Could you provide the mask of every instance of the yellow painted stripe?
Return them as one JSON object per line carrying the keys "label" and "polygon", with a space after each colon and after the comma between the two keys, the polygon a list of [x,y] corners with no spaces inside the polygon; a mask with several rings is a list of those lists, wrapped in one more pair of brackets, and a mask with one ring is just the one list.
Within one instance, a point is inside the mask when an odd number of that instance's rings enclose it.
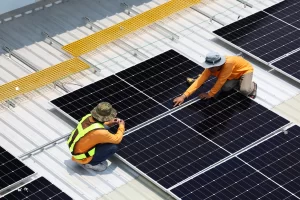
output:
{"label": "yellow painted stripe", "polygon": [[73,58],[73,59],[63,62],[35,73],[29,75],[8,83],[0,86],[0,101],[6,100],[14,97],[31,91],[51,83],[75,73],[89,68],[89,65],[77,58]]}
{"label": "yellow painted stripe", "polygon": [[102,45],[106,44],[122,37],[132,32],[151,24],[168,16],[181,10],[201,2],[201,0],[171,0],[166,3],[147,11],[115,25],[86,37],[74,42],[67,45],[62,48],[71,54],[76,57],[94,50],[98,47]]}

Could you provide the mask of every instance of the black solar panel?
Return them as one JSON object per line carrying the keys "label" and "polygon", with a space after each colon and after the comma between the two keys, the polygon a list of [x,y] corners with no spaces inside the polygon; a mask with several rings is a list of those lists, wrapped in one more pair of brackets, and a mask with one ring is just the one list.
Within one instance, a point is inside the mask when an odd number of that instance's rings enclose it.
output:
{"label": "black solar panel", "polygon": [[[150,59],[135,66],[87,86],[51,101],[55,106],[59,108],[74,119],[78,121],[87,114],[101,101],[109,101],[118,111],[118,117],[126,121],[126,128],[129,129],[167,111],[168,109],[173,108],[172,99],[179,95],[187,89],[186,77],[197,77],[204,69],[173,50],[170,50],[166,52]],[[200,90],[205,92],[209,90],[212,84],[211,78]],[[198,93],[195,93],[190,99]]]}
{"label": "black solar panel", "polygon": [[119,148],[118,154],[154,180],[166,188],[170,187],[227,156],[230,155],[229,154],[214,144],[186,126],[171,116],[167,116],[151,124],[125,136]]}
{"label": "black solar panel", "polygon": [[[197,64],[173,50],[169,50],[171,51],[166,52],[147,61],[125,70],[120,72],[116,75],[157,101],[162,104],[169,108],[172,108],[172,100],[182,92],[184,92],[187,88],[185,81],[187,77],[196,77],[203,72],[203,68]],[[201,87],[201,91],[209,91],[213,85],[214,80],[210,79]],[[188,99],[191,99],[199,93],[195,93]]]}
{"label": "black solar panel", "polygon": [[[300,5],[300,1],[294,0],[287,0],[252,15],[215,31],[213,32],[217,35],[223,38],[233,44],[241,48],[265,62],[268,63],[272,63],[284,56],[288,55],[292,52],[300,47]],[[292,71],[289,66],[284,66],[272,65],[280,69],[280,67],[285,68],[284,72],[291,74],[286,71]],[[299,66],[298,69],[292,72],[294,76],[300,70]]]}
{"label": "black solar panel", "polygon": [[300,28],[300,20],[299,22],[300,16],[300,11],[299,13],[300,7],[300,2],[297,0],[286,0],[269,8],[265,9],[265,12],[274,16],[294,26],[298,28]]}
{"label": "black solar panel", "polygon": [[131,128],[156,116],[168,110],[156,102],[113,75],[109,77],[99,81],[80,89],[54,100],[51,102],[72,117],[80,122],[80,119],[91,111],[98,103],[102,101],[109,101],[118,112],[118,117],[126,120],[126,127],[127,129]]}
{"label": "black solar panel", "polygon": [[285,125],[289,122],[253,101],[237,92],[231,92],[220,96],[219,100],[203,101],[199,101],[177,111],[169,116],[163,118],[129,134],[125,136],[121,144],[118,153],[120,156],[164,187],[169,188],[224,158],[230,153],[234,153]]}
{"label": "black solar panel", "polygon": [[299,51],[295,53],[278,61],[272,64],[274,65],[274,66],[283,71],[300,80],[300,51]]}
{"label": "black solar panel", "polygon": [[243,160],[285,188],[300,198],[300,159],[299,161],[300,153],[300,126],[294,126],[288,129],[288,134],[284,134],[282,133],[275,136],[247,151],[239,156]]}
{"label": "black solar panel", "polygon": [[238,158],[233,158],[220,165],[219,165],[203,174],[199,175],[171,190],[175,194],[180,198],[185,200],[192,199],[220,199],[224,200],[231,199],[276,199],[280,200],[285,199],[299,199],[300,195],[300,162],[299,160],[300,150],[299,146],[300,142],[300,126],[292,126],[288,131],[287,135],[281,133],[271,138],[239,155]]}
{"label": "black solar panel", "polygon": [[197,131],[232,153],[233,153],[243,148],[252,143],[283,126],[290,122],[241,94],[237,92],[233,91],[226,96],[221,97],[217,100],[206,102],[208,101],[199,101],[184,108],[172,114],[173,115]]}
{"label": "black solar panel", "polygon": [[280,200],[287,199],[292,200],[297,198],[287,191],[248,165],[237,158],[233,158],[200,175],[177,187],[171,190],[175,195],[184,200],[194,200],[198,199],[205,200],[235,200],[250,199],[248,200],[261,199]]}
{"label": "black solar panel", "polygon": [[1,190],[29,176],[34,174],[34,172],[20,161],[0,146],[0,161],[1,159],[0,168],[0,190]]}
{"label": "black solar panel", "polygon": [[39,200],[37,199],[46,200],[50,200],[48,199],[55,200],[71,200],[72,198],[67,195],[54,185],[43,177],[41,177],[37,179],[14,191],[3,197],[1,198],[4,200]]}

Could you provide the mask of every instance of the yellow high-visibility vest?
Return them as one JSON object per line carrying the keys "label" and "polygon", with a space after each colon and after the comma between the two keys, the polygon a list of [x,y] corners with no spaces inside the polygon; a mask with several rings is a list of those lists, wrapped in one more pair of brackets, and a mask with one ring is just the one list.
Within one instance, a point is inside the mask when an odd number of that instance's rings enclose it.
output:
{"label": "yellow high-visibility vest", "polygon": [[79,154],[74,154],[74,148],[77,142],[84,136],[89,132],[93,130],[101,129],[105,129],[104,125],[100,123],[94,123],[88,127],[84,129],[83,130],[82,123],[82,122],[92,115],[90,114],[89,114],[82,118],[82,119],[77,126],[76,129],[73,130],[67,142],[70,151],[75,159],[80,160],[94,155],[95,153],[95,147],[93,147],[85,153]]}

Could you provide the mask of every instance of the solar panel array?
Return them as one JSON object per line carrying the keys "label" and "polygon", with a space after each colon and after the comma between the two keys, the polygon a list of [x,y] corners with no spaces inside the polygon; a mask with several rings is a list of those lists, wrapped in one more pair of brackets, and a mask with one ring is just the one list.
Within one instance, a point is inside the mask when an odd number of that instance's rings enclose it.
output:
{"label": "solar panel array", "polygon": [[46,200],[50,200],[48,199],[55,200],[71,200],[72,198],[70,197],[46,179],[43,177],[41,177],[37,179],[12,192],[1,198],[4,200],[39,200],[37,199]]}
{"label": "solar panel array", "polygon": [[20,161],[0,146],[0,161],[1,159],[0,168],[0,190],[2,190],[7,187],[29,176],[34,174],[34,172]]}
{"label": "solar panel array", "polygon": [[170,190],[180,198],[185,200],[194,199],[220,199],[224,200],[231,199],[276,199],[280,200],[285,199],[300,199],[300,170],[300,163],[299,159],[300,151],[299,147],[300,141],[299,132],[300,134],[300,126],[294,126],[288,129],[288,135],[281,133],[271,138],[243,153],[225,162],[206,172],[195,177],[181,185]]}
{"label": "solar panel array", "polygon": [[[288,121],[239,93],[235,91],[223,93],[216,98],[205,101],[197,101],[181,108],[173,108],[172,100],[187,88],[185,81],[186,77],[195,77],[203,71],[201,67],[173,50],[170,50],[135,66],[61,97],[50,102],[78,122],[83,116],[89,113],[92,108],[102,101],[109,101],[119,112],[118,117],[125,119],[127,130],[143,123],[143,125],[126,135],[119,147],[118,156],[133,166],[140,172],[154,181],[167,191],[174,189],[174,193],[180,196],[179,191],[184,191],[176,187],[189,180],[193,176],[233,154],[267,136],[271,136],[276,131],[287,125]],[[267,179],[262,181],[266,186],[284,195],[285,190],[275,184]],[[214,80],[210,79],[198,92],[206,92],[212,87]],[[244,169],[246,165],[237,159],[234,164]],[[254,170],[256,174],[249,178],[260,178],[264,176]],[[257,191],[263,188],[257,186]]]}
{"label": "solar panel array", "polygon": [[168,116],[125,136],[119,148],[118,154],[151,178],[166,188],[168,188],[196,173],[200,170],[205,168],[229,155],[228,153],[193,130],[171,116]]}
{"label": "solar panel array", "polygon": [[[231,24],[213,32],[222,38],[244,50],[254,56],[280,70],[291,76],[300,80],[300,67],[296,63],[300,61],[299,57],[299,53],[294,54],[300,50],[300,2],[297,0],[286,0],[282,2]],[[282,58],[289,63],[281,61]]]}
{"label": "solar panel array", "polygon": [[[106,78],[56,99],[50,102],[60,109],[72,118],[78,121],[87,114],[101,101],[109,101],[118,112],[118,117],[126,121],[126,128],[129,129],[171,109],[173,105],[171,100],[177,96],[186,89],[186,85],[185,81],[187,76],[192,77],[198,76],[203,70],[200,66],[173,50],[170,50],[166,52],[119,73]],[[201,88],[202,91],[208,91],[213,82],[210,81]]]}
{"label": "solar panel array", "polygon": [[288,121],[241,94],[234,91],[214,101],[199,101],[181,109],[163,118],[133,132],[125,136],[119,148],[118,154],[142,172],[164,187],[169,188],[226,157],[236,152],[287,124]]}

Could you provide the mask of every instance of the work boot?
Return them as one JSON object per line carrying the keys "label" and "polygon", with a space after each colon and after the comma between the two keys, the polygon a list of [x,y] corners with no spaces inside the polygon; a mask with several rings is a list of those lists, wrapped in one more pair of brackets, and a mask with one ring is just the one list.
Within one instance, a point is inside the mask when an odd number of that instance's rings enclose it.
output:
{"label": "work boot", "polygon": [[96,165],[86,164],[82,166],[87,169],[91,169],[95,171],[99,171],[100,172],[106,170],[108,165],[107,161],[104,161],[99,164]]}
{"label": "work boot", "polygon": [[186,80],[188,86],[189,84],[189,86],[196,81],[195,80],[194,78],[189,78],[189,76]]}

